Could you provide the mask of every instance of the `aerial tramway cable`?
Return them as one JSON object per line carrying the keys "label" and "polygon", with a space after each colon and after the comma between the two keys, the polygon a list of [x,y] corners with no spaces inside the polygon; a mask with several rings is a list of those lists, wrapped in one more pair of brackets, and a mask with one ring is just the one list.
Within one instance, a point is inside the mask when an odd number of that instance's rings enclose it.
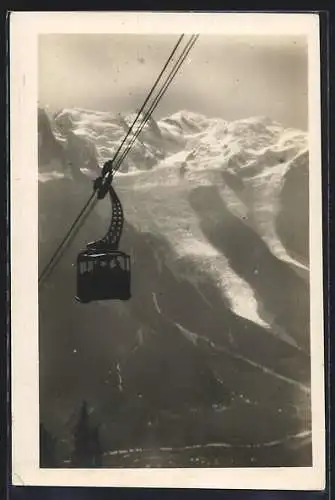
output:
{"label": "aerial tramway cable", "polygon": [[[48,276],[60,259],[68,245],[73,240],[73,236],[77,233],[81,225],[77,229],[76,226],[84,215],[89,206],[90,208],[84,219],[85,220],[94,207],[94,201],[95,193],[93,193],[75,220],[67,234],[57,249],[52,258],[44,269],[39,279],[39,283]],[[165,82],[163,87],[150,108],[150,114],[153,110],[157,105],[189,52],[194,44],[198,36],[196,36],[192,36],[190,40],[175,64],[174,68],[170,74],[169,78]],[[127,134],[114,156],[113,160],[107,162],[112,165],[112,163],[124,144],[149,99],[158,83],[164,71],[162,70],[144,104],[141,108]],[[136,132],[131,143],[132,144],[141,131],[146,121],[151,117],[148,112],[142,124]],[[182,35],[179,39],[173,51],[164,67],[165,69],[177,49],[184,35]],[[128,147],[122,156],[122,162],[129,151],[130,147]],[[109,171],[106,176],[106,177],[108,183],[111,176]],[[113,169],[113,176],[116,171],[118,169]],[[119,168],[121,162],[118,162],[117,168]]]}
{"label": "aerial tramway cable", "polygon": [[139,126],[135,131],[133,136],[130,141],[125,150],[117,161],[116,166],[111,169],[110,175],[112,176],[116,173],[124,159],[146,124],[172,81],[178,71],[195,43],[199,35],[192,35],[190,40],[184,48],[183,51],[172,70],[165,80],[163,85],[157,96],[154,99],[149,108],[145,113],[144,117]]}
{"label": "aerial tramway cable", "polygon": [[105,182],[111,181],[114,175],[117,171],[133,145],[154,111],[178,71],[195,43],[199,35],[192,35],[190,39],[184,48],[183,51],[179,57],[170,73],[165,80],[161,89],[158,94],[154,99],[149,108],[145,113],[143,119],[138,127],[135,131],[130,141],[121,155],[121,157],[116,161],[116,165],[113,167],[114,160],[110,160],[108,163],[112,165],[106,176]]}
{"label": "aerial tramway cable", "polygon": [[[43,270],[38,280],[40,284],[53,268],[53,264],[58,262],[57,258],[61,251],[64,245],[70,237],[77,224],[84,214],[87,209],[91,204],[96,195],[94,191],[76,218],[69,229],[67,233],[63,239],[58,246],[50,260]],[[112,161],[114,162],[122,147],[131,133],[135,125],[137,120],[140,116],[143,110],[156,88],[162,76],[172,59],[176,52],[184,37],[183,33],[179,38],[172,51],[163,68],[157,78],[142,106],[125,136],[119,147],[115,153]],[[64,253],[62,252],[60,256]],[[75,234],[77,234],[77,230]],[[70,241],[72,241],[72,237]]]}
{"label": "aerial tramway cable", "polygon": [[155,98],[149,109],[146,113],[143,120],[138,128],[134,134],[130,142],[115,166],[112,171],[112,176],[118,170],[121,164],[146,124],[172,81],[178,71],[195,43],[200,35],[193,35],[185,48],[181,57],[170,74],[166,79],[159,93]]}
{"label": "aerial tramway cable", "polygon": [[[193,35],[177,60],[173,68],[170,72],[157,96],[155,97],[153,102],[145,113],[144,118],[139,127],[134,134],[130,142],[122,154],[115,167],[113,165],[124,144],[133,130],[136,123],[143,111],[168,66],[177,50],[184,36],[185,35],[181,35],[178,40],[173,50],[163,68],[156,80],[151,90],[134,120],[125,137],[114,155],[113,159],[106,163],[105,166],[110,165],[112,166],[105,174],[103,180],[107,187],[107,192],[115,173],[118,169],[138,136],[166,91],[171,82],[196,41],[199,35]],[[98,201],[95,190],[78,215],[65,236],[57,248],[52,257],[39,276],[39,286],[48,277],[61,258],[64,252],[78,232],[83,223],[91,212]]]}

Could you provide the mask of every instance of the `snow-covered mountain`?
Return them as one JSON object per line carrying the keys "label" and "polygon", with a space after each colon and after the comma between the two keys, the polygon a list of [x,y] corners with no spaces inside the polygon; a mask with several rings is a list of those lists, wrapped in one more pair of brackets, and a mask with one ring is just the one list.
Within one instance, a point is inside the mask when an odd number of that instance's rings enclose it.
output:
{"label": "snow-covered mountain", "polygon": [[[157,447],[204,445],[214,441],[233,446],[241,465],[260,464],[265,452],[253,452],[263,442],[276,442],[276,460],[293,463],[304,455],[309,460],[310,450],[306,452],[306,433],[310,432],[309,411],[308,144],[307,133],[287,128],[263,116],[232,122],[183,111],[157,121],[152,119],[147,123],[122,164],[114,182],[123,204],[126,220],[122,248],[133,256],[133,297],[128,304],[101,303],[82,306],[74,301],[75,274],[73,266],[76,254],[86,242],[102,235],[110,212],[107,200],[102,202],[87,221],[40,296],[42,418],[59,432],[66,432],[67,425],[61,416],[70,414],[83,398],[91,401],[98,415],[104,415],[105,438],[110,448],[153,444]],[[90,193],[93,179],[105,161],[112,158],[135,116],[78,109],[66,109],[52,115],[40,108],[39,113],[40,247],[40,266],[44,265]],[[232,465],[235,459],[220,450],[212,461],[216,464]],[[142,465],[138,456],[133,460],[127,456],[130,466]],[[303,449],[296,445],[297,434],[303,436]],[[123,454],[111,454],[109,460],[123,460]],[[243,458],[237,448],[245,446]]]}

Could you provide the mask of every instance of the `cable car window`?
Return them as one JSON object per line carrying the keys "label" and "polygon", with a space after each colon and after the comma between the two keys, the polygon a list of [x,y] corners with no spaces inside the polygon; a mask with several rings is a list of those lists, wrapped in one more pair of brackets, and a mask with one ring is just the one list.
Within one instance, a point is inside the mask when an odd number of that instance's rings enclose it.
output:
{"label": "cable car window", "polygon": [[124,267],[124,263],[122,259],[116,259],[116,268],[118,269],[122,269],[122,271]]}

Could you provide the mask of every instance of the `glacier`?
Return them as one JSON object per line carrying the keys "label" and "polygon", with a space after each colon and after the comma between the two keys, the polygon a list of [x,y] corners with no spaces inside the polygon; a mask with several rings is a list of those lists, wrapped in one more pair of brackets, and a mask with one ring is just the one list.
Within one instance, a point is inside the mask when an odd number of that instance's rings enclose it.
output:
{"label": "glacier", "polygon": [[[113,182],[124,207],[125,229],[121,247],[133,256],[133,298],[129,304],[99,303],[84,308],[73,301],[75,281],[74,267],[76,254],[87,242],[101,235],[110,215],[108,201],[102,201],[85,224],[40,297],[40,337],[41,415],[59,435],[68,436],[68,416],[84,397],[92,401],[97,413],[113,420],[102,427],[109,449],[129,449],[129,439],[132,447],[169,446],[190,451],[214,442],[227,443],[227,447],[260,446],[272,443],[281,448],[279,455],[292,462],[302,452],[308,461],[305,438],[301,447],[290,447],[296,436],[310,436],[309,281],[308,133],[286,127],[264,116],[231,121],[182,110],[169,116],[148,121],[120,168]],[[39,266],[44,265],[91,192],[93,179],[98,175],[104,162],[112,158],[135,116],[81,109],[64,109],[52,114],[47,109],[39,108]],[[248,422],[271,422],[268,431],[263,425],[250,432]],[[212,463],[232,464],[226,453],[215,458]],[[145,436],[148,421],[155,422],[144,441],[138,442],[138,435]],[[247,464],[261,463],[264,458],[246,457]],[[192,409],[192,424],[187,432],[184,427],[190,416],[187,406]],[[123,419],[131,428],[130,437],[123,433]],[[183,429],[182,444],[172,434]],[[143,462],[137,457],[130,464],[135,467]],[[236,461],[243,465],[243,458],[237,450]],[[111,417],[118,407],[121,420]],[[136,426],[132,420],[137,411],[139,420]],[[193,440],[203,435],[201,445]]]}

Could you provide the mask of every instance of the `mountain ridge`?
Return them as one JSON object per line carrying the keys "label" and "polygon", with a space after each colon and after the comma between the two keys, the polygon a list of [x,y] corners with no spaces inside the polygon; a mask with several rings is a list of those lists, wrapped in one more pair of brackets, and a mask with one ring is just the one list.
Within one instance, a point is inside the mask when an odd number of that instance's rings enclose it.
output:
{"label": "mountain ridge", "polygon": [[[193,128],[180,117],[196,119],[184,111],[146,125],[122,172],[115,176],[114,184],[123,204],[126,219],[121,247],[131,254],[133,263],[132,298],[127,304],[99,303],[83,307],[74,300],[76,254],[88,241],[101,236],[110,216],[108,200],[102,202],[91,215],[55,271],[40,297],[40,333],[41,415],[59,435],[69,436],[64,418],[85,398],[90,400],[103,424],[103,434],[107,447],[178,445],[178,438],[185,445],[233,440],[236,444],[250,441],[248,418],[259,426],[253,437],[255,442],[278,440],[310,430],[309,403],[310,366],[309,349],[308,229],[308,147],[306,133],[286,129],[266,118],[253,118],[230,123],[223,120],[200,117]],[[44,264],[92,191],[92,180],[125,134],[124,118],[129,127],[130,117],[115,118],[109,113],[66,110],[51,117],[39,112],[39,215],[40,267]],[[300,452],[284,443],[280,453],[283,461],[295,462]],[[192,426],[187,430],[190,413],[186,407],[193,408]],[[298,206],[295,202],[297,186],[302,190]],[[258,422],[272,421],[267,431]],[[246,464],[250,465],[256,457],[247,455]],[[222,464],[232,464],[225,454]]]}

